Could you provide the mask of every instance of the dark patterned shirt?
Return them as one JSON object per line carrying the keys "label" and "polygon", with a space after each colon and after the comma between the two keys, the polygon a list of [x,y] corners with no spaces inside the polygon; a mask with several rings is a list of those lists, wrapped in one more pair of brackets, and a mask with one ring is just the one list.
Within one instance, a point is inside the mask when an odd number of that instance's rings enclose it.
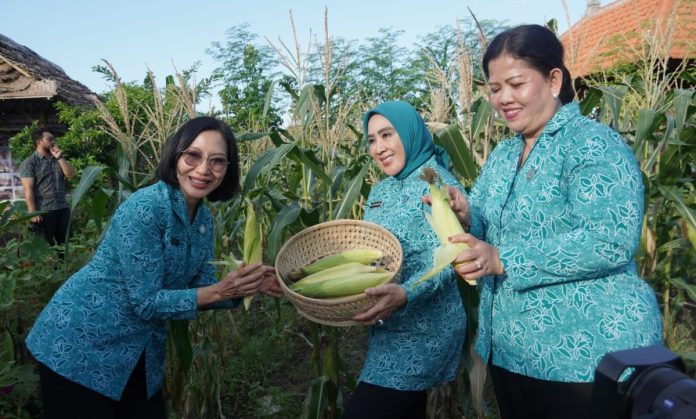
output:
{"label": "dark patterned shirt", "polygon": [[64,175],[57,159],[52,156],[45,157],[36,152],[23,161],[20,167],[20,176],[23,178],[34,178],[33,190],[35,199],[36,210],[56,210],[66,208],[69,206],[66,200],[66,192],[65,188]]}

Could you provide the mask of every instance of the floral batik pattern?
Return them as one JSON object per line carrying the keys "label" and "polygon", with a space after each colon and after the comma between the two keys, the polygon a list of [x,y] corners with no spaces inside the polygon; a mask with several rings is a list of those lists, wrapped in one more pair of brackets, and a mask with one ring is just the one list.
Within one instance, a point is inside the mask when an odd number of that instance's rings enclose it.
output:
{"label": "floral batik pattern", "polygon": [[37,359],[58,374],[113,399],[118,400],[141,354],[145,351],[146,375],[148,394],[152,395],[161,388],[167,332],[167,319],[194,319],[197,315],[197,287],[216,283],[215,267],[208,263],[213,257],[213,221],[209,210],[199,204],[195,218],[190,222],[185,201],[179,189],[160,182],[136,192],[117,209],[103,240],[89,263],[64,283],[38,317],[26,341],[28,348]]}
{"label": "floral batik pattern", "polygon": [[369,327],[368,354],[359,380],[372,384],[400,390],[412,391],[423,390],[454,379],[460,356],[465,333],[466,317],[456,283],[457,277],[452,268],[447,268],[431,279],[412,288],[413,283],[432,267],[433,251],[440,243],[425,218],[424,211],[428,210],[421,198],[429,193],[429,185],[420,178],[422,167],[433,167],[445,183],[461,187],[458,181],[448,171],[436,164],[434,156],[402,181],[390,177],[375,185],[371,191],[365,207],[365,220],[381,225],[394,234],[402,245],[403,259],[400,282],[408,298],[406,305],[396,310],[384,321],[384,325]]}
{"label": "floral batik pattern", "polygon": [[547,124],[523,165],[517,169],[525,141],[520,135],[501,142],[491,154],[471,192],[470,200],[472,215],[484,225],[485,240],[498,248],[506,275],[484,278],[479,285],[481,299],[477,350],[485,360],[491,355],[493,364],[513,372],[540,379],[571,382],[592,382],[597,364],[607,352],[661,343],[661,321],[654,292],[637,274],[634,258],[641,234],[644,189],[640,170],[630,149],[614,130],[581,116],[576,102],[563,106]]}

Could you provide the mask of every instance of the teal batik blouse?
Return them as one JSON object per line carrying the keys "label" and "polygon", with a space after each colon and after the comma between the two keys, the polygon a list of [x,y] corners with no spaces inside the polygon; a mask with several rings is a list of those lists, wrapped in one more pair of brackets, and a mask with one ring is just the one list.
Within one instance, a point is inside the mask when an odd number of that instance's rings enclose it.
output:
{"label": "teal batik blouse", "polygon": [[[215,267],[207,262],[213,259],[213,222],[209,209],[199,204],[195,218],[190,223],[186,204],[181,191],[161,182],[134,192],[117,210],[103,240],[89,263],[64,283],[38,317],[26,340],[28,348],[38,360],[60,375],[115,400],[119,400],[130,375],[144,350],[148,396],[160,389],[162,384],[168,319],[195,319],[197,315],[197,288],[216,283]],[[217,307],[230,307],[238,304],[239,300],[214,305]]]}
{"label": "teal batik blouse", "polygon": [[614,131],[581,115],[577,103],[571,103],[561,108],[546,125],[524,164],[517,169],[525,140],[519,135],[501,142],[492,152],[470,194],[471,215],[484,225],[484,240],[497,247],[506,274],[481,280],[479,286],[481,296],[477,350],[485,360],[491,355],[493,364],[513,372],[539,379],[568,382],[591,382],[597,364],[607,352],[662,343],[661,321],[654,292],[637,274],[634,258],[641,234],[644,194],[641,172],[630,149]]}
{"label": "teal batik blouse", "polygon": [[369,327],[368,349],[360,380],[372,384],[393,389],[410,391],[423,390],[454,379],[460,357],[465,331],[466,317],[457,286],[457,276],[451,268],[446,269],[431,279],[413,288],[413,283],[432,267],[434,250],[440,242],[423,215],[427,207],[420,199],[429,193],[428,184],[420,178],[422,167],[433,167],[445,183],[462,188],[456,178],[436,163],[436,157],[431,158],[401,181],[390,176],[373,187],[366,203],[364,219],[383,226],[397,237],[403,249],[401,284],[408,297],[407,303],[393,312],[382,325]]}

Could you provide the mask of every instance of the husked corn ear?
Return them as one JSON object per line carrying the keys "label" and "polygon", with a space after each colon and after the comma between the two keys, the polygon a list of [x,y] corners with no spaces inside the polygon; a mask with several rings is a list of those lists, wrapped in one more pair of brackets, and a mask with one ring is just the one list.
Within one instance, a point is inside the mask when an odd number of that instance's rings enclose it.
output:
{"label": "husked corn ear", "polygon": [[316,283],[335,278],[364,273],[374,272],[377,268],[371,265],[367,265],[357,262],[350,262],[323,270],[307,276],[290,286],[292,290]]}
{"label": "husked corn ear", "polygon": [[340,277],[323,281],[297,289],[296,292],[308,297],[317,298],[335,298],[360,294],[367,288],[373,287],[382,284],[392,277],[393,272],[370,272],[350,275],[345,277]]}
{"label": "husked corn ear", "polygon": [[[431,213],[425,213],[425,217],[437,235],[441,245],[435,249],[434,254],[433,268],[412,285],[415,286],[422,282],[431,278],[452,263],[456,258],[458,254],[470,247],[464,243],[450,243],[448,237],[465,232],[459,220],[449,205],[449,195],[445,185],[439,186],[437,185],[442,182],[436,172],[431,168],[424,168],[422,177],[430,186]],[[470,285],[474,285],[476,281],[467,281]]]}
{"label": "husked corn ear", "polygon": [[331,255],[322,258],[303,267],[298,270],[289,273],[288,277],[292,280],[296,280],[308,275],[343,264],[351,262],[356,262],[364,264],[369,264],[383,257],[383,252],[379,250],[368,248],[362,249],[354,249]]}
{"label": "husked corn ear", "polygon": [[[251,201],[247,199],[246,223],[244,233],[243,256],[243,260],[246,265],[257,263],[262,261],[262,236],[261,226],[257,221],[256,213]],[[244,297],[244,307],[248,310],[253,299],[253,295]]]}

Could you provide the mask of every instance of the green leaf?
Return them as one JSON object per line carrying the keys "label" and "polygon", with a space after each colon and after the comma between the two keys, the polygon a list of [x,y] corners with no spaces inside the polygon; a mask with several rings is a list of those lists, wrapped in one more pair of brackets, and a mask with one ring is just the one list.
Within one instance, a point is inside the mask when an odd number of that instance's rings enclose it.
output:
{"label": "green leaf", "polygon": [[634,152],[639,155],[642,154],[642,145],[644,141],[652,139],[654,133],[657,127],[655,123],[657,119],[658,113],[651,109],[641,109],[638,114],[636,129],[633,147],[634,147]]}
{"label": "green leaf", "polygon": [[682,217],[689,223],[696,228],[696,210],[689,208],[685,203],[682,195],[680,191],[675,187],[658,185],[658,188],[664,198],[673,202],[677,210]]}
{"label": "green leaf", "polygon": [[270,260],[275,260],[277,253],[282,246],[282,234],[284,229],[289,225],[295,222],[300,214],[301,209],[297,203],[295,202],[287,205],[277,214],[273,220],[271,231],[268,238],[267,253]]}
{"label": "green leaf", "polygon": [[192,365],[193,354],[189,334],[189,322],[186,320],[170,320],[169,325],[172,338],[174,343],[176,356],[179,361],[181,368],[184,372],[188,372]]}
{"label": "green leaf", "polygon": [[619,124],[620,118],[620,113],[624,98],[628,90],[628,86],[600,86],[599,89],[603,93],[602,98],[609,108],[612,116],[610,125],[617,131],[621,131]]}
{"label": "green leaf", "polygon": [[454,168],[456,172],[468,181],[473,182],[478,174],[478,168],[462,134],[457,124],[453,124],[437,132],[434,136],[437,143],[446,149],[452,162]]}
{"label": "green leaf", "polygon": [[295,147],[293,144],[284,144],[273,149],[269,149],[258,158],[247,174],[244,181],[244,185],[242,190],[242,194],[245,195],[249,192],[260,175],[270,170],[286,155]]}
{"label": "green leaf", "polygon": [[246,133],[236,136],[236,140],[239,142],[248,142],[258,140],[270,135],[272,133],[268,132],[263,132],[259,133]]}
{"label": "green leaf", "polygon": [[341,165],[334,168],[331,175],[332,183],[331,181],[330,197],[334,197],[338,191],[343,179],[346,172],[346,166]]}
{"label": "green leaf", "polygon": [[599,90],[591,87],[585,95],[584,99],[580,103],[580,110],[581,114],[587,116],[591,114],[599,105],[602,98],[602,92]]}
{"label": "green leaf", "polygon": [[322,376],[317,378],[311,383],[304,401],[303,406],[302,419],[321,419],[324,411],[328,403],[327,388],[329,381],[327,377]]}
{"label": "green leaf", "polygon": [[669,115],[665,115],[666,118],[665,131],[662,139],[651,155],[649,156],[647,161],[643,165],[644,168],[649,171],[652,171],[656,160],[670,139],[674,127],[674,123],[673,119]]}
{"label": "green leaf", "polygon": [[72,193],[71,210],[75,209],[84,195],[88,192],[89,189],[94,183],[98,177],[105,168],[100,166],[89,166],[84,169],[82,176],[78,185]]}
{"label": "green leaf", "polygon": [[692,301],[696,303],[696,285],[692,285],[687,283],[681,278],[669,278],[670,283],[679,289],[684,290]]}
{"label": "green leaf", "polygon": [[363,165],[358,175],[353,178],[345,192],[343,198],[339,204],[335,209],[333,219],[341,219],[346,217],[352,207],[358,199],[361,193],[361,189],[369,168],[370,162],[366,161]]}
{"label": "green leaf", "polygon": [[14,346],[12,338],[9,332],[5,329],[0,336],[0,363],[7,363],[15,361]]}
{"label": "green leaf", "polygon": [[685,127],[689,108],[694,94],[694,90],[679,89],[675,89],[673,103],[674,111],[675,129],[678,135]]}
{"label": "green leaf", "polygon": [[315,161],[319,159],[317,159],[307,151],[303,150],[296,146],[290,153],[290,157],[294,160],[305,165],[309,169],[324,182],[327,184],[331,184],[331,179]]}
{"label": "green leaf", "polygon": [[479,134],[481,133],[488,123],[488,121],[493,109],[491,103],[484,99],[479,99],[474,112],[472,116],[471,126],[470,131],[472,140],[478,138]]}

